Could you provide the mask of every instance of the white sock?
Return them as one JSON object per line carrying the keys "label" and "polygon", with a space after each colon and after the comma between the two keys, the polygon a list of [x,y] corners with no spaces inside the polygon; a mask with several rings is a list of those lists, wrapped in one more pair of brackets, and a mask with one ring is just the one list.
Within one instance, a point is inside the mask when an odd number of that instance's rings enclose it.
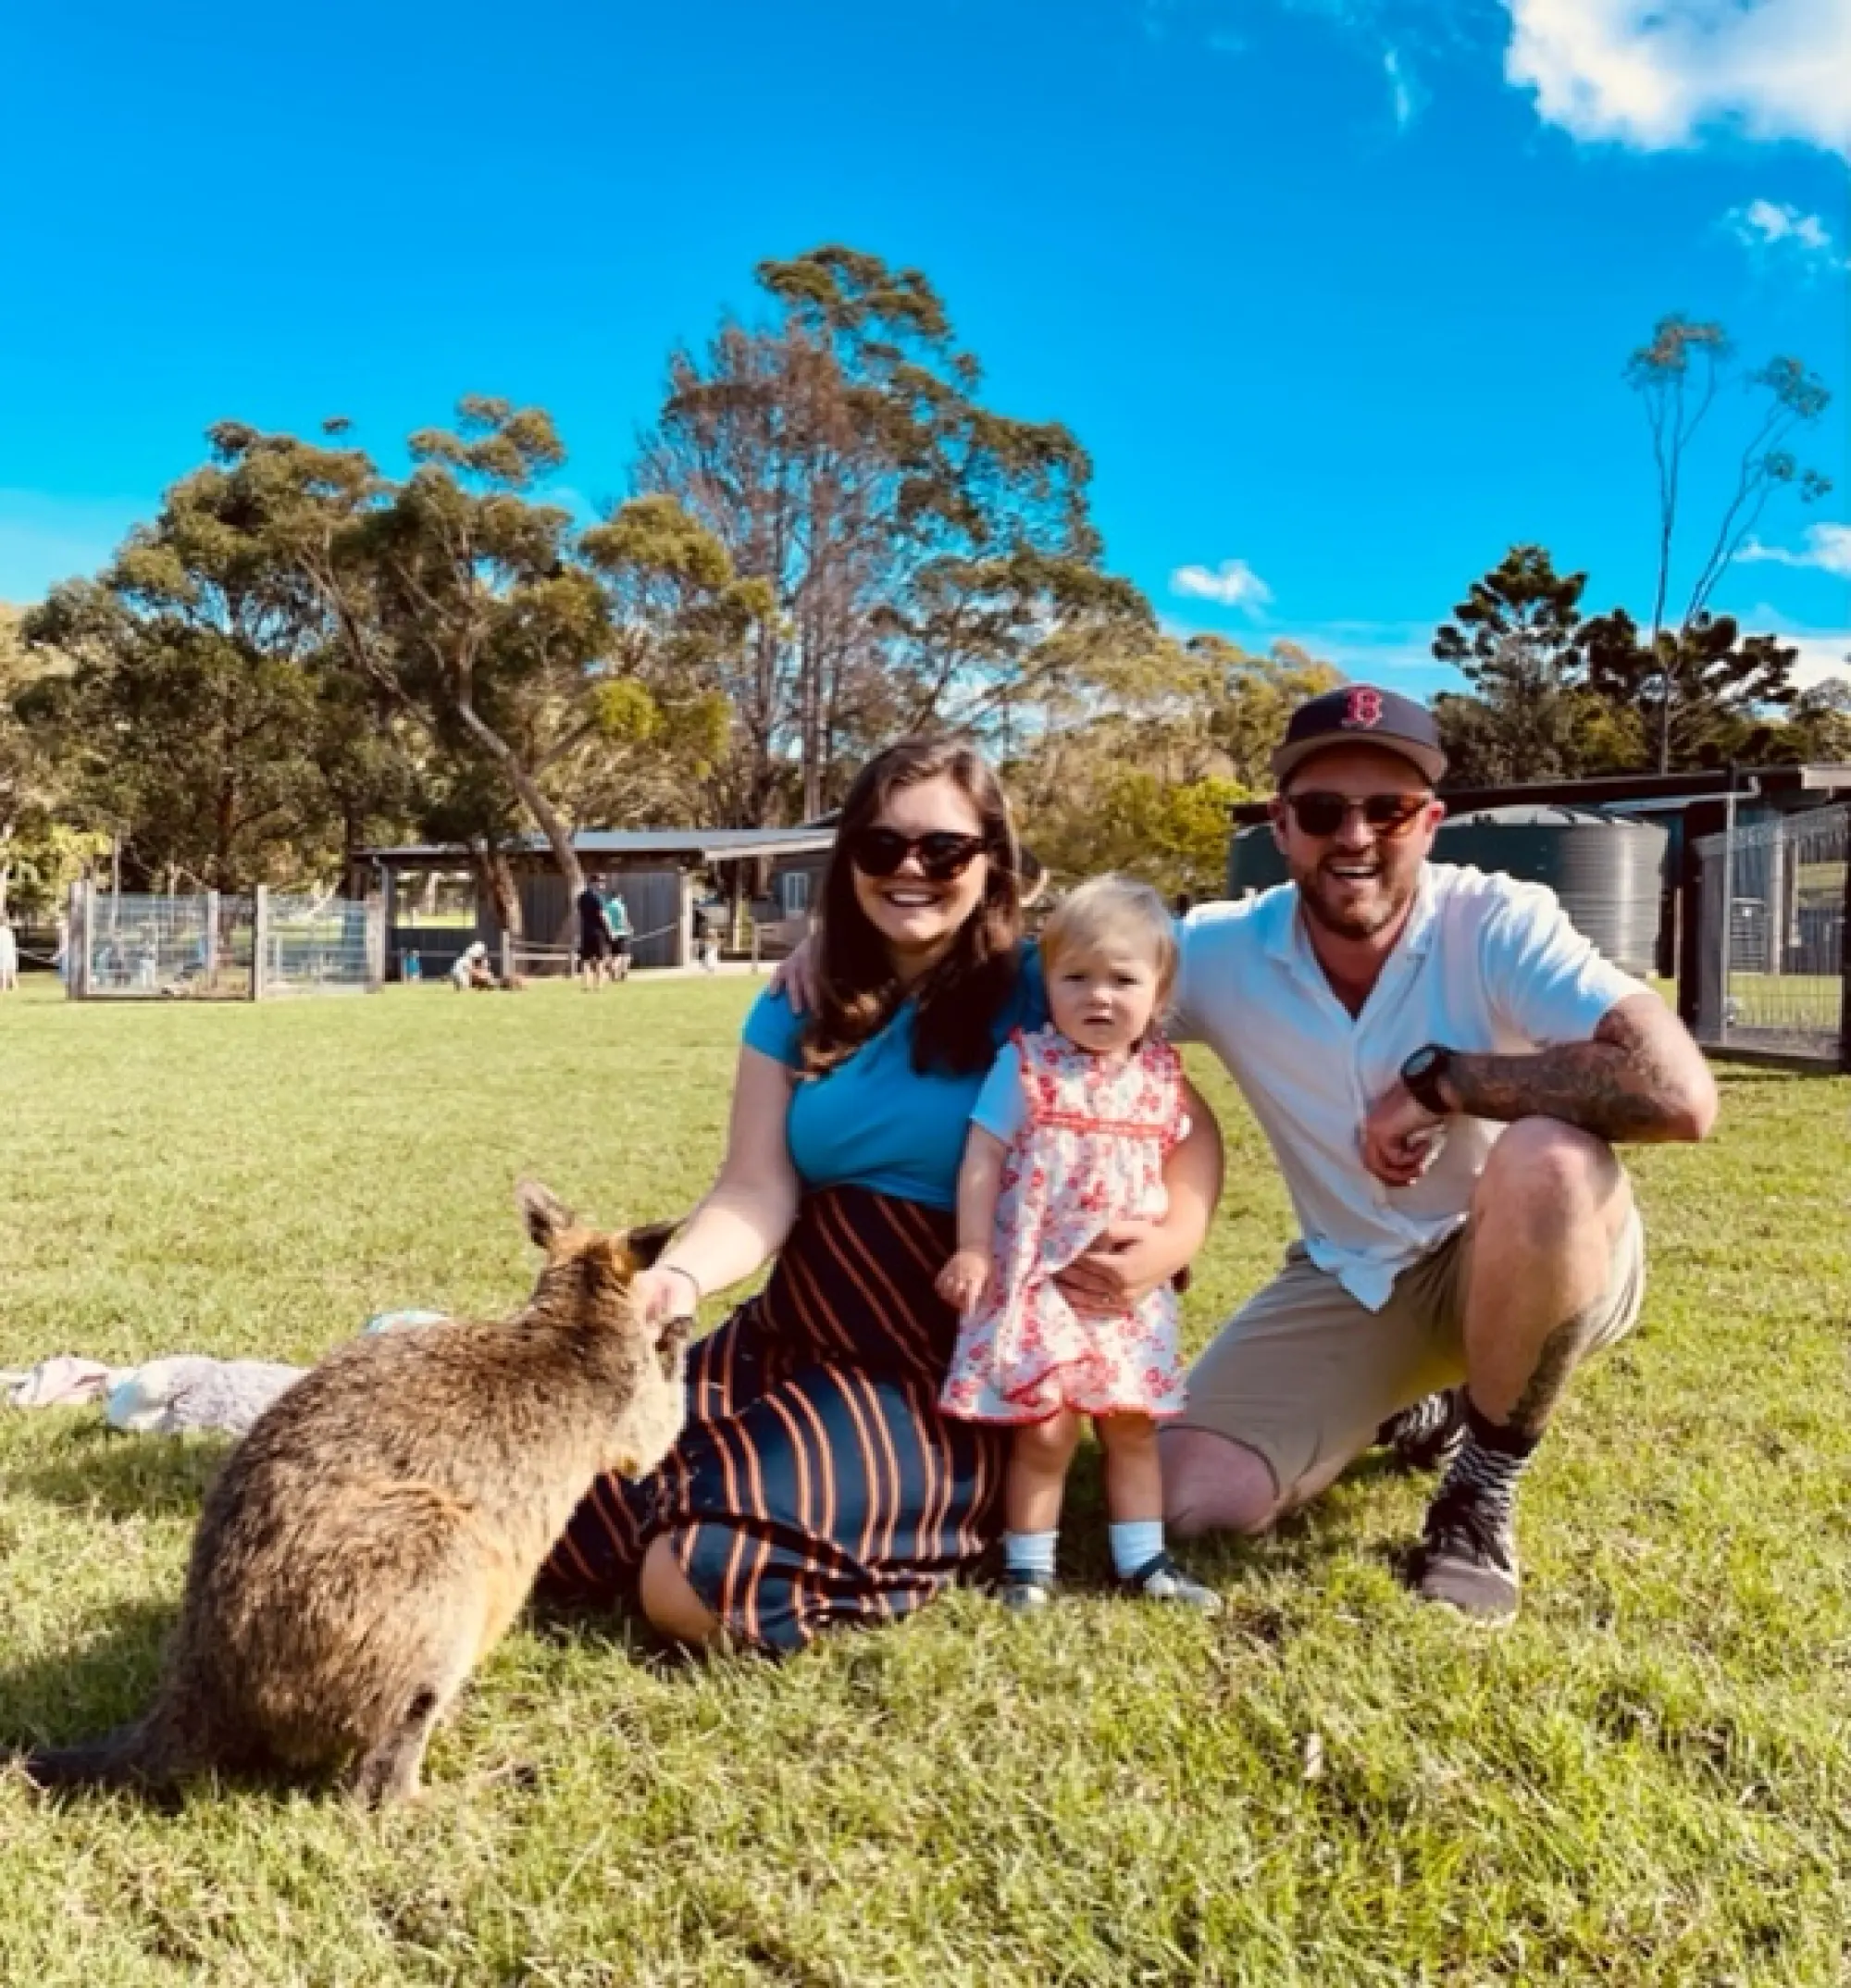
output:
{"label": "white sock", "polygon": [[1108,1528],[1114,1570],[1120,1579],[1128,1579],[1164,1550],[1163,1524],[1161,1520],[1112,1522]]}
{"label": "white sock", "polygon": [[1054,1574],[1058,1528],[1037,1533],[1006,1533],[1004,1536],[1005,1564],[1010,1573],[1040,1573],[1050,1577]]}

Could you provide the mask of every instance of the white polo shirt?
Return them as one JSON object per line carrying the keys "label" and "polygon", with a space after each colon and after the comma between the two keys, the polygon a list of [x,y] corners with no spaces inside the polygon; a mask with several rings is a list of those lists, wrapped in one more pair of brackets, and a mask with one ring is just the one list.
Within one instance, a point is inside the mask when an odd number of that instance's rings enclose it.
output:
{"label": "white polo shirt", "polygon": [[1285,884],[1240,903],[1202,905],[1178,927],[1181,959],[1169,1032],[1174,1040],[1204,1042],[1223,1060],[1272,1142],[1311,1259],[1373,1311],[1386,1304],[1397,1274],[1445,1239],[1465,1219],[1473,1186],[1502,1124],[1466,1117],[1451,1121],[1434,1165],[1410,1187],[1389,1187],[1366,1172],[1360,1137],[1368,1108],[1390,1088],[1410,1052],[1432,1041],[1463,1051],[1522,1052],[1590,1038],[1601,1017],[1642,985],[1605,960],[1571,923],[1549,888],[1468,867],[1426,864],[1409,922],[1360,1015],[1352,1017],[1334,994],[1304,932],[1296,886]]}

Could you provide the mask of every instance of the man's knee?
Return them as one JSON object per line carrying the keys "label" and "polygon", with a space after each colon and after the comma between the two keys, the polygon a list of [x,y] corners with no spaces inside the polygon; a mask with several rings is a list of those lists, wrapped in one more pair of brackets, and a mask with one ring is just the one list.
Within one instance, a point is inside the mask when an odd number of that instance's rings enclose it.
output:
{"label": "man's knee", "polygon": [[1179,1538],[1219,1530],[1255,1534],[1268,1529],[1280,1504],[1280,1492],[1269,1465],[1256,1451],[1208,1430],[1186,1427],[1163,1431],[1161,1439],[1166,1527]]}
{"label": "man's knee", "polygon": [[1546,1116],[1513,1121],[1493,1147],[1474,1195],[1474,1214],[1540,1234],[1558,1234],[1586,1223],[1602,1220],[1618,1205],[1623,1212],[1625,1176],[1609,1143],[1596,1136]]}

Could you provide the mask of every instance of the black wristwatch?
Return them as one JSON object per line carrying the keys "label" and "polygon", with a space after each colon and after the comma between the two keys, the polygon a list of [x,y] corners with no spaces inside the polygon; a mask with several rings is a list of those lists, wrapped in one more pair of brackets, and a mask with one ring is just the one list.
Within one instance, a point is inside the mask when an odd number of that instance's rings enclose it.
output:
{"label": "black wristwatch", "polygon": [[1440,1087],[1453,1062],[1454,1051],[1437,1043],[1430,1043],[1415,1050],[1400,1066],[1399,1076],[1410,1094],[1425,1109],[1437,1116],[1450,1116],[1454,1109],[1445,1099]]}

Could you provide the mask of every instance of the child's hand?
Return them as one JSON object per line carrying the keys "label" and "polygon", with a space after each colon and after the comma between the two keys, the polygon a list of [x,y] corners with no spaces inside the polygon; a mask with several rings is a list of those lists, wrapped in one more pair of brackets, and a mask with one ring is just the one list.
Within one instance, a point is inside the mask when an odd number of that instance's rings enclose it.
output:
{"label": "child's hand", "polygon": [[986,1252],[977,1248],[959,1249],[941,1272],[935,1283],[938,1295],[963,1314],[973,1311],[984,1297],[990,1278],[990,1263]]}

